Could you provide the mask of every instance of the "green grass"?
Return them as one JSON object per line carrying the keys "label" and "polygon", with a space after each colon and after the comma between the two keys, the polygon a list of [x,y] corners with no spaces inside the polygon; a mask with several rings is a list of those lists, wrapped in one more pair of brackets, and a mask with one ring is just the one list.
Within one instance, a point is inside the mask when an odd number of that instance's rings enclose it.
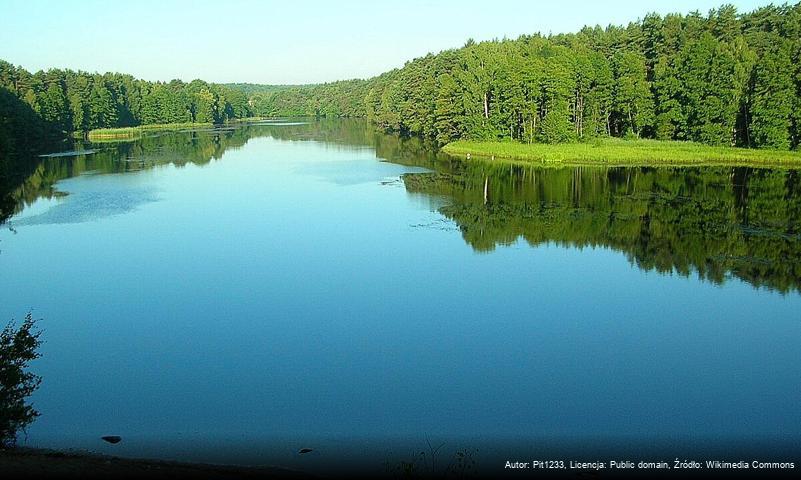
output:
{"label": "green grass", "polygon": [[88,132],[86,137],[91,140],[100,139],[139,138],[144,132],[155,131],[163,131],[180,130],[190,128],[209,127],[214,125],[210,123],[171,123],[169,124],[152,124],[133,127],[113,128],[96,129]]}
{"label": "green grass", "polygon": [[756,166],[801,166],[801,152],[793,151],[763,150],[728,147],[716,147],[690,142],[646,140],[628,140],[609,138],[586,143],[554,144],[525,144],[510,142],[487,142],[460,140],[444,146],[442,150],[450,155],[478,157],[482,159],[518,163],[539,163],[561,165],[607,165],[612,166],[635,165],[661,165],[684,166],[727,165]]}

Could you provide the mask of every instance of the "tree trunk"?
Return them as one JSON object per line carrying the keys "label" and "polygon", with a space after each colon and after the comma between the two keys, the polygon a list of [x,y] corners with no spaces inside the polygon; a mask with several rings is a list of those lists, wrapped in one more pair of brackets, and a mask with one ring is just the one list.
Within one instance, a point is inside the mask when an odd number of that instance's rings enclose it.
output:
{"label": "tree trunk", "polygon": [[746,145],[749,149],[751,147],[750,130],[750,128],[748,116],[748,107],[746,107],[746,109],[744,113],[745,121],[745,127]]}
{"label": "tree trunk", "polygon": [[533,143],[534,127],[534,122],[532,118],[529,122],[529,144]]}

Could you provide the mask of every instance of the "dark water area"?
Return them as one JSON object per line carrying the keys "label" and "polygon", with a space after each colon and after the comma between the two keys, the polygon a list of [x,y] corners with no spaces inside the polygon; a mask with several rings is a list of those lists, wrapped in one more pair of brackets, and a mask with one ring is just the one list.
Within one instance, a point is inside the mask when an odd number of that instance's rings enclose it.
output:
{"label": "dark water area", "polygon": [[[42,414],[21,440],[27,446],[84,449],[118,455],[257,465],[274,464],[319,473],[356,466],[375,472],[394,472],[405,464],[418,471],[430,470],[432,444],[436,467],[502,473],[505,460],[550,459],[724,460],[799,459],[801,454],[801,188],[798,171],[751,168],[559,168],[471,162],[441,155],[426,142],[377,133],[362,121],[294,119],[228,128],[154,134],[132,142],[77,145],[90,154],[16,159],[15,175],[3,176],[0,239],[0,319],[20,318],[29,310],[43,319],[43,355],[33,366],[45,379],[32,401]],[[122,435],[118,445],[102,443],[101,435]]]}

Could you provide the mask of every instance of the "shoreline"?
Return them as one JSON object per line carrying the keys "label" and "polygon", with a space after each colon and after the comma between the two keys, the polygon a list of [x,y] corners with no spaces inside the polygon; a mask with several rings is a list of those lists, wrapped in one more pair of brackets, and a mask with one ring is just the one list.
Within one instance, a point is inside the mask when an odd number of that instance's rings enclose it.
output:
{"label": "shoreline", "polygon": [[764,150],[733,147],[716,147],[690,142],[647,140],[627,140],[607,138],[590,143],[544,144],[540,143],[526,144],[507,142],[457,140],[442,147],[443,152],[452,156],[475,158],[479,160],[525,165],[558,166],[597,166],[616,167],[627,166],[658,167],[693,167],[736,166],[770,168],[801,168],[801,152],[795,151]]}
{"label": "shoreline", "polygon": [[240,479],[273,478],[310,479],[316,478],[310,474],[276,466],[254,466],[211,464],[140,458],[131,458],[112,456],[85,451],[57,450],[23,447],[0,449],[0,470],[5,478],[136,478],[143,477],[161,479]]}

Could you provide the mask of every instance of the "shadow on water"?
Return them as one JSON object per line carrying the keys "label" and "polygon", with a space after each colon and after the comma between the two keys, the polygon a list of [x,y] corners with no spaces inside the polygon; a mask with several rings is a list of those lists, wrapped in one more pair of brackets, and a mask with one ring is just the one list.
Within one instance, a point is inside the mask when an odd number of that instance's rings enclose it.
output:
{"label": "shadow on water", "polygon": [[279,140],[323,142],[328,148],[351,149],[372,148],[380,160],[429,169],[431,173],[409,173],[402,176],[406,191],[411,195],[438,199],[440,214],[456,223],[465,242],[478,252],[487,252],[523,239],[533,246],[548,243],[577,247],[604,247],[623,252],[639,269],[684,275],[697,274],[700,278],[718,284],[733,276],[756,286],[782,292],[801,291],[801,183],[796,170],[733,167],[685,168],[621,167],[571,167],[559,168],[462,161],[439,153],[432,143],[380,133],[361,120],[310,120],[303,122],[282,122],[152,135],[130,142],[96,145],[97,153],[57,158],[25,157],[24,177],[5,175],[0,194],[1,223],[39,199],[64,195],[55,188],[58,181],[86,173],[124,173],[170,164],[180,167],[188,164],[203,165],[221,158],[226,150],[239,148],[253,138],[268,137]]}

